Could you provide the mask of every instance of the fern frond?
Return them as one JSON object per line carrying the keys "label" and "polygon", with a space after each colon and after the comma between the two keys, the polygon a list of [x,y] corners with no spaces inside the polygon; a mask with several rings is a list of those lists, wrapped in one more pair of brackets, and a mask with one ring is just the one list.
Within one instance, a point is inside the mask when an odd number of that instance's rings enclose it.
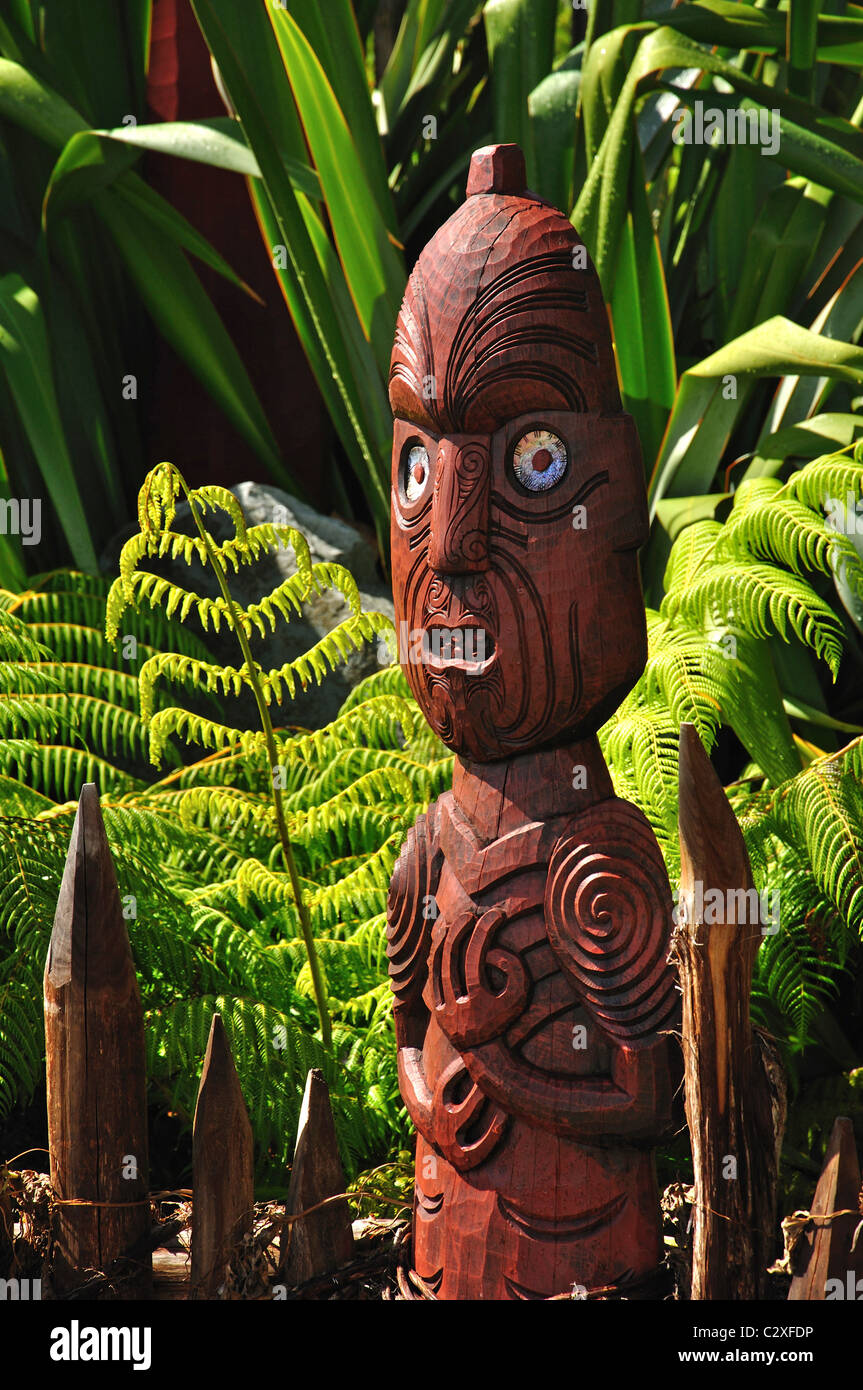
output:
{"label": "fern frond", "polygon": [[[136,713],[108,700],[70,692],[24,697],[20,700],[8,694],[0,700],[0,739],[27,732],[47,739],[60,729],[76,736],[86,748],[97,747],[103,755],[112,758],[123,757],[133,762],[143,759],[147,745],[147,735],[141,720]],[[169,747],[168,752],[175,762],[179,760],[174,750]]]}
{"label": "fern frond", "polygon": [[261,687],[268,704],[282,699],[282,681],[286,684],[291,697],[295,696],[298,680],[304,690],[314,682],[320,685],[330,670],[335,671],[355,650],[359,650],[380,631],[392,623],[386,615],[366,612],[348,618],[332,629],[304,654],[261,677]]}
{"label": "fern frond", "polygon": [[758,562],[734,561],[722,564],[704,563],[687,589],[675,587],[665,594],[660,611],[664,617],[682,616],[692,623],[725,627],[739,626],[757,637],[765,638],[776,632],[787,641],[789,629],[827,663],[834,677],[838,669],[843,643],[842,625],[834,612],[804,580],[778,568]]}
{"label": "fern frond", "polygon": [[845,456],[839,454],[819,457],[793,473],[784,486],[783,493],[813,509],[827,506],[831,499],[838,499],[843,505],[850,495],[856,503],[863,495],[863,465],[859,462],[853,462]]}
{"label": "fern frond", "polygon": [[722,533],[722,524],[712,520],[701,520],[685,528],[672,545],[664,577],[665,593],[688,591],[704,566],[712,562],[714,551]]}
{"label": "fern frond", "polygon": [[409,703],[414,699],[401,665],[392,664],[366,677],[353,688],[341,706],[339,714],[342,715],[373,698],[382,695],[396,696]]}
{"label": "fern frond", "polygon": [[[757,1019],[762,998],[768,999],[779,1010],[789,1034],[801,1047],[811,1041],[811,1025],[814,1018],[837,992],[839,970],[833,963],[822,961],[814,950],[803,925],[798,923],[791,923],[776,936],[767,937],[758,954],[753,981],[753,1000]],[[758,1020],[767,1024],[767,1017]]]}
{"label": "fern frond", "polygon": [[309,903],[324,923],[332,924],[350,912],[366,915],[383,907],[396,859],[404,836],[399,832],[391,836],[373,853],[369,855],[354,869],[341,875],[337,883],[317,889],[309,895]]}
{"label": "fern frond", "polygon": [[[30,625],[29,630],[40,644],[43,657],[51,658],[64,664],[83,664],[108,668],[114,667],[118,659],[118,654],[106,640],[102,630],[75,623],[35,623]],[[138,659],[145,659],[156,652],[154,648],[138,640]],[[128,669],[134,669],[134,660],[126,663]]]}
{"label": "fern frond", "polygon": [[252,563],[265,554],[282,549],[292,549],[298,574],[312,584],[312,563],[308,542],[301,532],[289,526],[267,522],[248,527],[242,540],[235,537],[214,546],[214,550],[219,559],[230,564],[236,573],[240,563]]}
{"label": "fern frond", "polygon": [[165,676],[170,681],[180,684],[193,683],[197,689],[212,693],[220,690],[223,695],[239,695],[244,685],[250,685],[247,673],[230,666],[223,667],[215,663],[171,652],[150,656],[141,666],[138,684],[141,718],[145,724],[150,720],[156,700],[156,682]]}
{"label": "fern frond", "polygon": [[702,636],[689,628],[683,627],[677,630],[663,633],[665,640],[650,646],[648,659],[642,679],[642,688],[646,702],[650,704],[657,695],[670,711],[675,725],[685,721],[695,724],[702,742],[710,749],[715,740],[723,715],[723,693],[727,686],[728,672],[727,663],[716,644],[706,644]]}
{"label": "fern frond", "polygon": [[816,883],[852,929],[863,935],[863,791],[857,778],[844,773],[841,764],[834,759],[824,759],[813,763],[792,780],[778,789],[773,806],[776,818],[786,833],[805,847]]}
{"label": "fern frond", "polygon": [[240,750],[246,757],[254,757],[266,752],[266,740],[263,733],[232,728],[180,707],[173,706],[156,712],[150,719],[148,725],[150,748],[150,761],[158,766],[166,749],[168,737],[175,734],[184,738],[187,743],[196,743],[216,751],[225,749]]}
{"label": "fern frond", "polygon": [[[36,686],[41,680],[41,688],[93,697],[137,712],[138,706],[138,678],[132,673],[85,663],[74,662],[40,661],[17,668],[18,678]],[[5,676],[0,672],[0,687],[4,691],[12,686],[12,677],[8,688],[5,684]]]}
{"label": "fern frond", "polygon": [[[807,571],[821,571],[829,576],[839,564],[844,565],[847,581],[859,593],[863,587],[863,566],[851,539],[841,534],[810,507],[793,497],[783,496],[784,491],[776,479],[758,479],[748,483],[743,483],[735,496],[735,505],[725,524],[716,553],[717,559],[742,552],[779,563],[801,576]],[[769,500],[767,505],[754,505],[765,498]]]}
{"label": "fern frond", "polygon": [[120,618],[126,610],[146,600],[152,610],[161,607],[169,619],[177,612],[180,623],[185,622],[193,606],[205,632],[211,622],[215,633],[219,631],[222,620],[228,616],[230,611],[224,599],[202,596],[177,584],[163,576],[135,569],[126,581],[116,580],[109,593],[105,613],[105,629],[107,641],[113,645],[118,634]]}
{"label": "fern frond", "polygon": [[273,835],[275,830],[274,813],[270,803],[236,787],[212,787],[195,787],[173,793],[163,792],[159,799],[168,811],[175,805],[182,824],[186,827],[205,825],[217,829],[228,827],[235,833],[253,825],[260,831]]}
{"label": "fern frond", "polygon": [[356,745],[359,737],[364,737],[369,743],[397,748],[413,737],[418,720],[418,711],[415,704],[398,696],[380,694],[350,709],[322,728],[290,739],[281,739],[279,751],[279,763],[286,765],[313,757],[324,759],[329,751]]}
{"label": "fern frond", "polygon": [[679,751],[679,726],[663,715],[663,711],[630,709],[613,718],[601,731],[600,740],[610,766],[631,768],[640,793],[639,799],[646,814],[660,815],[665,822],[675,806]]}
{"label": "fern frond", "polygon": [[102,792],[120,793],[130,791],[142,785],[138,780],[114,766],[107,760],[84,750],[60,744],[40,746],[31,740],[7,739],[0,743],[0,772],[10,776],[16,771],[25,783],[55,800],[59,797],[66,802],[79,795],[83,782],[94,782]]}
{"label": "fern frond", "polygon": [[221,510],[227,513],[234,527],[237,540],[241,543],[245,542],[247,533],[245,515],[237,498],[227,489],[218,485],[205,485],[191,490],[188,495],[190,504],[196,504],[204,516],[208,510]]}
{"label": "fern frond", "polygon": [[176,510],[176,500],[180,494],[181,481],[177,470],[167,461],[155,466],[147,475],[138,494],[138,519],[141,532],[169,529],[174,518]]}

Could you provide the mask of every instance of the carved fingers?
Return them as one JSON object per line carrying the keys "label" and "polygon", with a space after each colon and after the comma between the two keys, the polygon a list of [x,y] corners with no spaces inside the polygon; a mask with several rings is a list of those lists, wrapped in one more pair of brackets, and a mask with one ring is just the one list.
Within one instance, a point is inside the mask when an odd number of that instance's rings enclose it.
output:
{"label": "carved fingers", "polygon": [[436,1148],[460,1171],[469,1170],[484,1161],[494,1150],[506,1131],[508,1116],[502,1108],[490,1101],[469,1075],[462,1058],[456,1058],[443,1070],[435,1088],[433,1103],[433,1122]]}
{"label": "carved fingers", "polygon": [[452,921],[441,917],[433,930],[426,1001],[441,1029],[456,1048],[473,1047],[500,1035],[522,1011],[529,992],[530,982],[527,970],[519,955],[496,943],[496,933],[507,921],[506,913],[499,906],[480,913],[464,910]]}

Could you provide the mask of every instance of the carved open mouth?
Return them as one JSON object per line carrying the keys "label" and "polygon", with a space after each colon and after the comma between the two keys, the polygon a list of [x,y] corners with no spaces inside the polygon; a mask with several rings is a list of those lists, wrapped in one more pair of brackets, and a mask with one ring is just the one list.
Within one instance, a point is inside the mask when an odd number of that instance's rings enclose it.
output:
{"label": "carved open mouth", "polygon": [[422,650],[424,664],[437,671],[459,670],[469,674],[481,674],[489,668],[496,656],[496,646],[494,638],[487,628],[472,623],[453,628],[436,625],[423,629]]}

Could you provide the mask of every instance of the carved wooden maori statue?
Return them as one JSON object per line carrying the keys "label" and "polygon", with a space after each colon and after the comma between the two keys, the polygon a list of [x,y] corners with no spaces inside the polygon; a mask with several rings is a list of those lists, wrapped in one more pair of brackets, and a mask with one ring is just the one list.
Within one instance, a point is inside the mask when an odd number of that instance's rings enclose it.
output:
{"label": "carved wooden maori statue", "polygon": [[394,871],[388,908],[388,948],[398,1038],[400,1090],[418,1131],[413,1263],[441,1299],[535,1299],[614,1286],[631,1297],[655,1297],[662,1244],[652,1145],[669,1130],[674,1083],[670,1052],[679,996],[666,960],[673,916],[669,884],[655,837],[640,810],[616,798],[595,734],[640,675],[647,653],[637,551],[648,535],[644,482],[636,429],[621,407],[609,331],[597,275],[573,227],[559,212],[525,189],[524,162],[518,146],[500,145],[473,154],[465,202],[424,249],[411,277],[396,329],[390,380],[393,413],[392,562],[402,665],[430,725],[456,754],[453,788],[416,821]]}

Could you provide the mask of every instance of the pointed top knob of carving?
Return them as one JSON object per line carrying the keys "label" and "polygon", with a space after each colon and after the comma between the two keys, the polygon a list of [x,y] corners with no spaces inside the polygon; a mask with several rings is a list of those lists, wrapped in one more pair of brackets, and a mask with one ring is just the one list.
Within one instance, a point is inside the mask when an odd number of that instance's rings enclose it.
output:
{"label": "pointed top knob of carving", "polygon": [[483,147],[475,151],[471,159],[466,191],[468,197],[477,194],[523,195],[526,190],[526,173],[524,156],[519,144],[507,143]]}

